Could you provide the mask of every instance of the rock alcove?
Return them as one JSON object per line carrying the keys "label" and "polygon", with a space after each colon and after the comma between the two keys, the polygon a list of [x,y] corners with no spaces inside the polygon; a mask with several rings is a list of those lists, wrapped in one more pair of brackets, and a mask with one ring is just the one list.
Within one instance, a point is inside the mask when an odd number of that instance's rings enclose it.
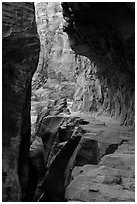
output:
{"label": "rock alcove", "polygon": [[39,3],[23,2],[2,2],[2,9],[2,78],[2,114],[2,131],[3,137],[2,141],[3,165],[2,173],[3,191],[3,201],[35,201],[39,202],[46,201],[58,202],[63,201],[103,202],[122,201],[134,201],[135,181],[134,168],[135,164],[134,159],[134,97],[135,93],[134,82],[135,42],[134,38],[135,30],[135,3],[121,2],[104,2],[100,3],[94,2],[71,2],[59,3],[43,2]]}

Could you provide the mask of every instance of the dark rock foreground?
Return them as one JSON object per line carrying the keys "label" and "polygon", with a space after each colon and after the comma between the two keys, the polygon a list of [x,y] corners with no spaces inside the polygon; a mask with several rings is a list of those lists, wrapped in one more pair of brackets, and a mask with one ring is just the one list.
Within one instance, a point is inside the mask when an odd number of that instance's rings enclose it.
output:
{"label": "dark rock foreground", "polygon": [[[35,9],[33,3],[27,3],[19,2],[21,3],[16,3],[2,2],[2,33],[3,31],[2,38],[2,91],[3,89],[2,98],[3,106],[2,110],[3,132],[3,138],[2,142],[3,148],[3,173],[4,177],[3,184],[3,201],[19,201],[21,196],[20,191],[21,189],[19,183],[20,182],[24,187],[22,190],[23,195],[27,191],[26,187],[28,182],[27,178],[28,176],[28,159],[30,142],[31,128],[30,114],[31,104],[31,83],[32,77],[36,69],[39,60],[40,42],[37,34],[37,30],[35,20]],[[18,175],[20,180],[18,181]],[[22,182],[22,177],[24,178]]]}

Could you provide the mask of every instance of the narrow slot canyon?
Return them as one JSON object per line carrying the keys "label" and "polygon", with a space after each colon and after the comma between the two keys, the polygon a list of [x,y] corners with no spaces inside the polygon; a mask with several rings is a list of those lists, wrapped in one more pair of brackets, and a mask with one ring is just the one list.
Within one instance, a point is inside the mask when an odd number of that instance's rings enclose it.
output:
{"label": "narrow slot canyon", "polygon": [[135,2],[29,2],[2,2],[2,9],[2,202],[135,202],[135,197]]}

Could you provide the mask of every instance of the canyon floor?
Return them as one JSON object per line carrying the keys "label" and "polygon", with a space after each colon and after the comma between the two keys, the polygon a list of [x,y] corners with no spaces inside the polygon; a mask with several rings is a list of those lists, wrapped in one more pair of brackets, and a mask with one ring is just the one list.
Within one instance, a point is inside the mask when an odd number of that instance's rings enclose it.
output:
{"label": "canyon floor", "polygon": [[[134,127],[128,127],[120,126],[118,122],[113,119],[109,117],[97,116],[99,117],[93,117],[90,115],[76,113],[76,115],[81,117],[90,123],[88,125],[84,125],[84,129],[88,130],[89,133],[87,133],[82,137],[87,137],[89,140],[94,139],[98,141],[98,145],[100,149],[100,156],[98,165],[85,165],[81,167],[75,167],[73,171],[73,180],[67,188],[66,192],[66,196],[69,200],[86,201],[97,201],[95,202],[104,201],[134,201],[135,179],[134,168],[135,170],[135,163],[134,159],[135,151],[135,140]],[[106,146],[109,147],[106,152]]]}
{"label": "canyon floor", "polygon": [[[78,117],[88,122],[88,124],[80,125],[79,128],[82,128],[84,133],[83,132],[81,143],[80,141],[81,146],[78,154],[77,161],[71,172],[71,178],[66,188],[65,193],[65,199],[68,201],[96,202],[107,202],[126,201],[133,202],[135,199],[135,128],[132,126],[124,127],[126,126],[120,126],[119,122],[113,118],[106,116],[100,116],[94,115],[78,112],[71,112],[71,116],[70,114],[69,117]],[[74,161],[75,154],[74,152],[67,166],[71,166]],[[34,114],[31,118],[35,119]]]}

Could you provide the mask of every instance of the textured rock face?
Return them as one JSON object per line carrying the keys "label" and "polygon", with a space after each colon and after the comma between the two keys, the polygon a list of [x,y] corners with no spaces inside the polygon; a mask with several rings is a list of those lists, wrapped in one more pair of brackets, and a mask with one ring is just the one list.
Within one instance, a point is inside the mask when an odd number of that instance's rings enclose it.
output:
{"label": "textured rock face", "polygon": [[35,12],[33,3],[10,3],[6,2],[2,4],[2,24],[3,28],[2,41],[3,52],[2,59],[2,72],[3,78],[2,83],[3,95],[2,93],[3,107],[3,174],[3,201],[19,201],[21,196],[20,191],[20,187],[17,174],[17,168],[23,195],[24,196],[26,189],[27,191],[28,157],[30,141],[30,114],[31,84],[31,80],[34,72],[37,66],[39,55],[40,46],[39,39],[37,33],[35,21]]}
{"label": "textured rock face", "polygon": [[[68,164],[66,170],[66,186],[65,197],[68,201],[99,202],[121,202],[134,201],[135,197],[135,157],[134,152],[135,148],[134,143],[134,128],[130,127],[126,127],[118,126],[114,123],[110,125],[106,120],[105,124],[95,120],[90,116],[90,122],[88,125],[84,126],[84,130],[87,130],[89,132],[84,133]],[[88,122],[87,115],[86,117]]]}
{"label": "textured rock face", "polygon": [[41,50],[38,68],[33,78],[33,86],[32,93],[33,91],[32,99],[39,100],[46,100],[50,99],[54,100],[58,98],[60,95],[71,99],[73,98],[75,85],[74,80],[75,55],[71,49],[69,45],[68,38],[67,34],[63,32],[63,23],[62,8],[60,2],[42,2],[40,3],[36,3],[36,17],[37,25],[41,43]]}
{"label": "textured rock face", "polygon": [[37,70],[34,75],[32,81],[32,109],[31,113],[32,117],[32,135],[35,131],[35,126],[36,118],[38,114],[43,108],[48,106],[49,102],[53,101],[59,98],[60,96],[68,98],[68,100],[72,100],[75,92],[75,79],[74,72],[76,64],[75,55],[71,49],[69,45],[68,38],[67,34],[63,32],[63,21],[62,8],[59,2],[42,2],[38,3],[35,3],[36,14],[36,18],[38,33],[40,37],[41,45],[41,50]]}
{"label": "textured rock face", "polygon": [[[71,183],[66,192],[66,198],[72,199],[73,201],[78,200],[76,201],[80,200],[84,202],[125,202],[129,201],[130,202],[134,202],[134,193],[133,191],[134,187],[133,182],[134,184],[134,173],[131,173],[131,171],[123,169],[124,168],[113,168],[109,166],[103,166],[85,165],[84,167],[80,168],[78,173],[74,176],[74,179]],[[126,182],[127,186],[123,184]],[[123,162],[123,160],[120,161]],[[76,168],[75,171],[76,173]]]}
{"label": "textured rock face", "polygon": [[74,150],[77,146],[81,136],[75,138],[76,134],[76,128],[81,124],[86,123],[81,119],[79,117],[71,116],[71,114],[66,111],[67,105],[66,99],[55,100],[49,109],[43,109],[37,120],[36,130],[35,134],[35,138],[30,148],[30,174],[29,180],[30,186],[28,196],[29,194],[29,201],[65,201],[64,195],[65,191],[65,178],[64,176],[67,165],[71,157]]}
{"label": "textured rock face", "polygon": [[[121,119],[121,124],[130,125],[134,124],[134,43],[135,45],[134,36],[135,31],[134,14],[134,3],[90,3],[79,2],[73,3],[62,3],[64,19],[66,20],[64,31],[68,34],[71,47],[75,52],[77,54],[85,56],[89,58],[91,62],[91,66],[86,66],[82,72],[77,68],[78,75],[77,80],[78,88],[75,100],[78,101],[78,107],[80,108],[87,107],[87,111],[97,111],[101,110]],[[80,86],[79,80],[83,82],[83,90]]]}

